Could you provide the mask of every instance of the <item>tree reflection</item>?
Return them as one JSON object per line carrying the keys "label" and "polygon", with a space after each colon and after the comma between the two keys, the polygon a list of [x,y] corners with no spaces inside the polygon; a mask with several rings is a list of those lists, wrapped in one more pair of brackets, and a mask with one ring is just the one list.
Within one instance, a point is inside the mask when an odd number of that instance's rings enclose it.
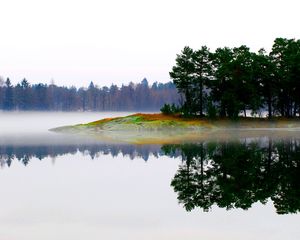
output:
{"label": "tree reflection", "polygon": [[31,163],[31,158],[43,159],[47,157],[53,158],[67,154],[76,154],[81,153],[94,159],[101,155],[126,156],[131,159],[140,158],[147,162],[150,156],[158,157],[165,155],[172,157],[181,157],[182,161],[171,183],[174,190],[178,195],[179,202],[189,211],[195,208],[201,208],[205,211],[209,211],[213,205],[228,209],[236,208],[249,209],[254,203],[259,202],[264,204],[271,199],[278,214],[297,213],[300,209],[300,139],[291,138],[286,140],[273,140],[269,138],[247,139],[222,142],[218,141],[208,141],[177,145],[158,145],[94,144],[48,145],[40,146],[0,145],[0,165],[10,167],[16,159],[26,166]]}
{"label": "tree reflection", "polygon": [[179,203],[183,204],[187,211],[199,207],[206,211],[210,210],[213,205],[228,209],[236,208],[249,209],[256,202],[260,202],[264,204],[271,198],[278,214],[295,213],[300,210],[300,141],[296,139],[292,139],[283,141],[273,141],[269,139],[264,141],[249,141],[249,140],[229,142],[204,142],[196,144],[170,145],[164,146],[163,149],[166,153],[181,152],[182,158],[182,162],[171,183],[178,196]]}
{"label": "tree reflection", "polygon": [[111,144],[74,144],[68,145],[26,145],[22,146],[18,145],[0,145],[0,165],[10,167],[15,159],[20,162],[26,166],[30,163],[31,159],[36,158],[40,160],[49,157],[53,158],[64,155],[69,154],[73,155],[79,153],[86,155],[88,155],[93,159],[97,158],[100,155],[110,155],[113,157],[120,155],[128,157],[133,160],[135,158],[140,158],[147,161],[151,155],[155,157],[158,157],[164,154],[162,150],[160,145],[149,145]]}

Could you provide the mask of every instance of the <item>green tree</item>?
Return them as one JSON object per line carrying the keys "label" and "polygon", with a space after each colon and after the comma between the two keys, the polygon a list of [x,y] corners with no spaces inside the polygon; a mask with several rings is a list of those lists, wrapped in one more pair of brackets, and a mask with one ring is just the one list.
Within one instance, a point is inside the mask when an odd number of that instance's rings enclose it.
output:
{"label": "green tree", "polygon": [[288,117],[295,116],[298,108],[298,112],[300,112],[300,99],[299,95],[300,87],[300,44],[299,40],[282,38],[277,38],[274,42],[270,56],[272,60],[276,67],[276,71],[278,79],[277,83],[279,88],[278,95],[277,108],[281,115]]}
{"label": "green tree", "polygon": [[266,53],[264,49],[260,49],[258,53],[254,55],[254,62],[253,66],[254,72],[254,78],[259,84],[257,93],[261,96],[260,97],[267,108],[268,112],[268,118],[272,118],[273,112],[273,108],[274,102],[276,98],[278,90],[277,87],[278,83],[277,82],[278,79],[276,75],[276,67],[269,56]]}
{"label": "green tree", "polygon": [[177,55],[176,60],[176,64],[172,69],[172,70],[169,74],[179,92],[179,93],[183,93],[185,97],[185,101],[183,105],[183,110],[184,108],[185,113],[189,115],[194,113],[196,111],[197,107],[194,101],[194,96],[195,90],[194,92],[195,74],[195,66],[193,61],[194,55],[195,55],[194,50],[189,47],[184,47],[184,48],[181,53]]}
{"label": "green tree", "polygon": [[253,57],[255,54],[251,52],[248,47],[243,45],[238,48],[234,48],[233,51],[232,74],[232,80],[233,94],[236,96],[238,113],[234,111],[234,117],[241,111],[243,111],[246,118],[246,110],[252,110],[252,113],[256,113],[259,108],[260,108],[261,104],[259,93],[257,90],[259,86],[259,84],[253,76]]}
{"label": "green tree", "polygon": [[232,49],[226,47],[224,48],[218,48],[215,52],[213,56],[214,77],[214,81],[211,81],[211,94],[212,100],[219,104],[219,114],[222,118],[227,116],[230,105],[234,100],[232,98],[234,97],[230,91],[232,90],[231,83],[232,83],[231,68],[233,58],[233,54]]}
{"label": "green tree", "polygon": [[197,112],[199,112],[200,117],[204,116],[204,112],[203,114],[204,109],[205,95],[205,91],[203,90],[207,89],[209,82],[212,78],[212,54],[207,47],[208,46],[202,46],[199,50],[195,51],[192,57],[192,61],[194,65],[193,84],[193,89],[194,93],[193,96],[195,97],[194,101],[198,106]]}
{"label": "green tree", "polygon": [[237,118],[240,112],[243,111],[246,117],[246,110],[251,110],[253,114],[258,111],[262,104],[262,100],[259,91],[259,81],[255,78],[254,65],[256,53],[250,52],[249,48],[243,45],[237,48],[229,49],[231,48],[218,48],[215,52],[213,56],[214,81],[211,81],[210,87],[211,89],[211,99],[218,104],[219,114],[220,117],[224,117]]}

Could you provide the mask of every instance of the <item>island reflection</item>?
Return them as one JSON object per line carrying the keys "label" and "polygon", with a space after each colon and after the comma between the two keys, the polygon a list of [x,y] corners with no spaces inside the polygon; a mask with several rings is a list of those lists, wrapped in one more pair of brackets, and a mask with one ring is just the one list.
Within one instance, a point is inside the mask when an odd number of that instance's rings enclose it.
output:
{"label": "island reflection", "polygon": [[110,155],[114,157],[120,155],[129,157],[130,159],[141,158],[147,161],[151,155],[157,158],[161,156],[178,157],[182,160],[170,184],[178,196],[179,203],[188,211],[198,208],[208,211],[215,205],[228,210],[233,208],[248,209],[256,202],[260,202],[264,204],[271,198],[278,214],[297,213],[300,209],[300,138],[280,139],[266,138],[249,138],[221,141],[212,140],[193,143],[160,145],[96,144],[36,145],[9,145],[1,144],[0,149],[0,166],[11,166],[14,161],[19,161],[25,165],[29,164],[32,158],[37,158],[41,160],[47,157],[53,158],[67,154],[74,154],[81,153],[87,155],[94,159],[102,155]]}

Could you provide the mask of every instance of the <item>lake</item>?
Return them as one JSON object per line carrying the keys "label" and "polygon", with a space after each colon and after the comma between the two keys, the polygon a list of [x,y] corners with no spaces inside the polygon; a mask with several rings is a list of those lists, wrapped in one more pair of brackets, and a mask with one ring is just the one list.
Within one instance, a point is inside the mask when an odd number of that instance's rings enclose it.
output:
{"label": "lake", "polygon": [[60,126],[94,121],[105,117],[122,116],[130,114],[126,112],[82,113],[58,113],[16,112],[10,113],[0,112],[0,187],[1,191],[0,238],[5,240],[66,239],[146,240],[161,239],[165,240],[198,239],[212,240],[221,239],[229,240],[248,239],[300,239],[300,136],[299,132],[280,137],[267,134],[258,137],[246,136],[223,140],[217,138],[178,144],[130,144],[122,142],[108,143],[99,139],[82,136],[66,135],[49,132],[48,129]]}

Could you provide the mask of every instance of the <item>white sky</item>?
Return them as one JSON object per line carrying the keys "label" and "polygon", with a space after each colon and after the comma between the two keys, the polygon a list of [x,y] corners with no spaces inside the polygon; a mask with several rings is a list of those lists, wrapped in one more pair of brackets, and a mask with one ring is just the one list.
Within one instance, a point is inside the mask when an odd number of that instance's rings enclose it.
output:
{"label": "white sky", "polygon": [[113,83],[120,85],[129,81],[140,82],[144,76],[151,82],[158,81],[163,82],[170,81],[168,72],[174,64],[176,55],[186,44],[196,49],[205,44],[212,49],[225,46],[233,47],[245,44],[255,51],[262,47],[269,50],[275,37],[300,38],[300,0],[184,0],[180,1],[172,0],[109,0],[105,1],[81,0],[0,0],[0,75],[4,77],[10,77],[14,84],[25,77],[32,83],[42,82],[48,84],[52,78],[57,85],[64,85],[87,86],[91,80],[101,86]]}

